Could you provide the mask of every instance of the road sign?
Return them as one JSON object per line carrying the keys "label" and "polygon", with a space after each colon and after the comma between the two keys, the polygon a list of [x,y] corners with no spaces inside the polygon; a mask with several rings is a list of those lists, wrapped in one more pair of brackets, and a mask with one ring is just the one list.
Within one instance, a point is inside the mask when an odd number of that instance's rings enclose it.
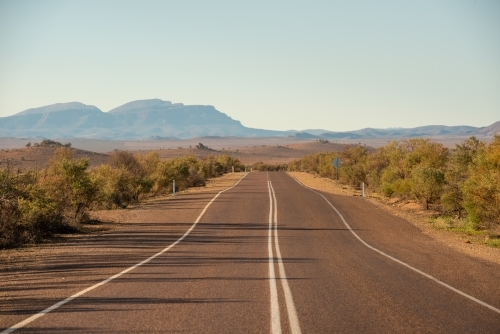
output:
{"label": "road sign", "polygon": [[339,159],[338,157],[332,160],[332,164],[337,170],[340,167],[341,163],[340,157]]}
{"label": "road sign", "polygon": [[332,164],[336,169],[336,179],[338,182],[338,171],[341,164],[341,162],[340,158],[336,157],[338,158],[336,158],[332,160]]}

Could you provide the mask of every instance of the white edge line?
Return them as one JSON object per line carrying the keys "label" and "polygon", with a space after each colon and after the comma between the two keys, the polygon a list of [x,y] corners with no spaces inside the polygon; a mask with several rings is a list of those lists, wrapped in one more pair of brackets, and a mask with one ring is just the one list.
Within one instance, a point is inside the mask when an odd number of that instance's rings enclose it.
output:
{"label": "white edge line", "polygon": [[276,280],[274,266],[274,258],[272,246],[273,219],[273,203],[271,194],[270,181],[267,181],[269,196],[270,205],[269,218],[268,246],[269,268],[270,295],[271,305],[270,304],[271,311],[271,334],[277,334],[281,333],[281,325],[279,303],[277,291]]}
{"label": "white edge line", "polygon": [[37,319],[54,310],[78,297],[79,297],[90,291],[95,289],[131,271],[164,253],[176,245],[186,237],[194,228],[201,219],[208,208],[220,194],[238,185],[248,174],[247,173],[236,183],[232,186],[217,193],[205,207],[191,227],[177,240],[172,244],[161,251],[142,261],[106,279],[75,294],[51,306],[28,318],[4,330],[0,334],[7,334],[23,327]]}
{"label": "white edge line", "polygon": [[432,280],[441,285],[471,300],[495,312],[500,314],[500,309],[499,309],[468,294],[436,278],[431,275],[424,272],[396,258],[381,251],[365,242],[364,240],[355,233],[339,211],[337,209],[325,196],[311,188],[305,185],[289,174],[294,180],[304,187],[321,196],[331,206],[341,219],[344,224],[353,235],[363,244],[367,247],[380,254],[410,269],[422,275],[427,278]]}
{"label": "white edge line", "polygon": [[301,334],[301,330],[300,325],[297,314],[292,295],[287,279],[283,262],[280,251],[278,239],[277,218],[277,202],[274,189],[271,182],[269,182],[271,189],[274,201],[274,237],[277,256],[277,261],[279,266],[280,278],[285,297],[286,306],[287,308],[291,331],[294,334]]}

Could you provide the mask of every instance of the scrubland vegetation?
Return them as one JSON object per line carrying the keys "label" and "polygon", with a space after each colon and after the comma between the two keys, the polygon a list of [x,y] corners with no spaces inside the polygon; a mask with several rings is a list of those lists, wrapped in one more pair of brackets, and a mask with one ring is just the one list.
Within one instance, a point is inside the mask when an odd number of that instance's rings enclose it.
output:
{"label": "scrubland vegetation", "polygon": [[267,164],[263,162],[257,162],[252,165],[252,169],[254,169],[260,171],[272,171],[287,170],[287,164],[283,163],[284,164]]}
{"label": "scrubland vegetation", "polygon": [[[310,155],[290,163],[288,169],[294,171],[303,171],[318,174],[324,177],[335,178],[335,170],[331,163],[334,158],[340,157],[342,165],[339,171],[339,182],[357,187],[363,182],[369,191],[388,197],[411,198],[421,201],[423,208],[436,210],[447,220],[450,228],[474,231],[485,230],[490,231],[498,231],[500,226],[500,137],[498,134],[489,145],[472,137],[452,149],[447,149],[443,145],[427,139],[410,139],[392,142],[373,153],[368,152],[363,146],[352,147],[338,153],[322,153]],[[493,239],[499,239],[498,235],[492,234]]]}
{"label": "scrubland vegetation", "polygon": [[54,233],[74,231],[82,224],[89,223],[89,210],[123,208],[138,202],[143,198],[172,192],[172,180],[176,180],[176,191],[190,187],[203,186],[207,178],[216,177],[231,171],[234,165],[235,171],[244,170],[244,166],[236,159],[223,155],[200,159],[190,156],[168,160],[160,160],[156,152],[151,152],[144,155],[137,155],[124,151],[114,152],[110,157],[109,163],[90,169],[87,159],[74,159],[72,151],[68,146],[56,149],[54,157],[47,168],[21,171],[8,168],[0,168],[0,248],[10,247],[26,243],[38,242]]}

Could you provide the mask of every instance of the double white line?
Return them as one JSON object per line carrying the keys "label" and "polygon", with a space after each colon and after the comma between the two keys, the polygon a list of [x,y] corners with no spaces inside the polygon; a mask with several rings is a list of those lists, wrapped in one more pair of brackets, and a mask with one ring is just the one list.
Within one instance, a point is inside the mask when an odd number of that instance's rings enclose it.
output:
{"label": "double white line", "polygon": [[295,334],[300,334],[301,332],[300,326],[293,300],[286,276],[278,241],[277,216],[277,203],[275,193],[270,180],[268,182],[268,187],[270,203],[269,220],[268,246],[269,260],[270,295],[271,301],[271,333],[281,333],[281,327],[279,303],[278,296],[274,263],[273,244],[272,246],[273,234],[274,231],[274,240],[276,251],[276,261],[278,264],[280,280],[282,284],[291,332]]}

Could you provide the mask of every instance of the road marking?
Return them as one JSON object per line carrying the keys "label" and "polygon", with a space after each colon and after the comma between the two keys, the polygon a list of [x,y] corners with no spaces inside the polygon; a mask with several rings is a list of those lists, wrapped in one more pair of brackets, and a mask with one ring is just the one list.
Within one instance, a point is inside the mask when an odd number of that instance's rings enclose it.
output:
{"label": "road marking", "polygon": [[270,181],[268,181],[268,186],[270,206],[269,217],[268,244],[269,268],[270,295],[271,303],[271,333],[276,334],[281,333],[281,326],[279,304],[277,292],[276,280],[274,266],[274,258],[272,246],[273,219],[273,203],[270,185]]}
{"label": "road marking", "polygon": [[1,332],[0,334],[7,334],[23,327],[37,319],[80,296],[105,284],[149,262],[160,255],[161,255],[172,248],[184,239],[195,227],[205,213],[208,208],[220,194],[237,186],[248,174],[248,172],[234,185],[217,193],[205,207],[188,231],[185,232],[179,239],[169,246],[157,253],[137,264],[122,271],[121,272],[110,277],[67,298],[20,322]]}
{"label": "road marking", "polygon": [[370,249],[400,264],[422,275],[427,278],[432,280],[441,285],[471,300],[495,312],[500,314],[500,309],[499,309],[468,294],[438,279],[433,276],[422,271],[390,255],[385,253],[374,247],[370,245],[357,235],[346,221],[342,215],[332,203],[322,194],[309,187],[306,186],[296,179],[292,177],[294,180],[304,187],[321,196],[333,209],[338,215],[341,219],[344,224],[351,233],[363,244]]}
{"label": "road marking", "polygon": [[279,266],[280,278],[285,297],[285,299],[288,315],[292,334],[301,334],[300,324],[298,318],[291,291],[286,277],[284,265],[282,259],[278,241],[277,216],[277,202],[274,190],[271,182],[269,180],[269,183],[272,193],[274,201],[274,230],[275,244],[277,256],[277,261]]}

